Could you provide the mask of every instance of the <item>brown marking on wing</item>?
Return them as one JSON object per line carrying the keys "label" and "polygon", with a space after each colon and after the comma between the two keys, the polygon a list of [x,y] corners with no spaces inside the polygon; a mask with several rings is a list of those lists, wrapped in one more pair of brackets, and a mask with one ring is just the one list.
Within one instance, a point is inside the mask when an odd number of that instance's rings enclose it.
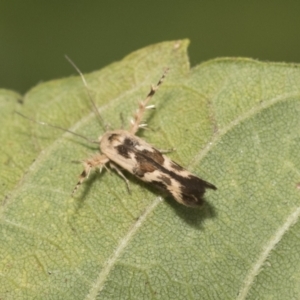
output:
{"label": "brown marking on wing", "polygon": [[137,145],[140,145],[138,141],[134,139],[126,138],[125,137],[123,144],[128,147],[133,148]]}
{"label": "brown marking on wing", "polygon": [[139,177],[143,177],[145,173],[152,172],[153,172],[158,169],[157,168],[153,162],[145,157],[138,152],[134,154],[138,164],[135,168],[134,167],[133,173]]}
{"label": "brown marking on wing", "polygon": [[[116,151],[117,149],[118,154],[126,158],[130,158],[130,153],[134,153],[136,150],[134,147],[137,145],[139,145],[138,141],[130,139],[131,138],[125,138],[123,142],[124,143],[117,146],[115,146]],[[112,134],[109,139],[113,136],[117,134]],[[114,139],[116,139],[115,136]]]}
{"label": "brown marking on wing", "polygon": [[131,149],[127,147],[122,144],[119,145],[114,148],[117,150],[118,154],[126,158],[130,158],[129,152],[130,154],[132,151]]}
{"label": "brown marking on wing", "polygon": [[170,193],[169,192],[166,186],[163,182],[159,181],[152,181],[151,184],[152,185],[156,187],[156,188],[165,192],[166,192]]}
{"label": "brown marking on wing", "polygon": [[133,173],[139,177],[143,177],[145,173],[153,172],[157,169],[157,165],[160,165],[164,163],[164,158],[161,153],[157,150],[153,148],[153,151],[143,150],[141,151],[135,150],[135,158],[137,162],[137,165]]}
{"label": "brown marking on wing", "polygon": [[156,177],[165,183],[166,185],[170,186],[171,184],[171,179],[167,176],[163,175],[159,175],[161,176]]}
{"label": "brown marking on wing", "polygon": [[177,171],[181,171],[185,170],[185,169],[176,163],[177,162],[171,161],[171,167]]}
{"label": "brown marking on wing", "polygon": [[118,138],[119,134],[114,134],[116,133],[112,134],[108,137],[109,142],[110,141],[111,142],[115,140],[118,140],[117,136]]}
{"label": "brown marking on wing", "polygon": [[149,158],[155,162],[161,165],[163,164],[165,159],[164,158],[162,154],[157,150],[155,148],[153,148],[152,147],[153,151],[143,150],[141,152],[144,156]]}

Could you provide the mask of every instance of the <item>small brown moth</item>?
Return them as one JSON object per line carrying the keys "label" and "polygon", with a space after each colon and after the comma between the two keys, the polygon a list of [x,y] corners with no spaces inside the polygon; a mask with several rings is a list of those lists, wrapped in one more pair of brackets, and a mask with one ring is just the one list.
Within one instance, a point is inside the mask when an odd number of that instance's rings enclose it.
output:
{"label": "small brown moth", "polygon": [[93,168],[98,168],[101,170],[108,163],[125,181],[128,187],[128,181],[119,168],[120,167],[138,178],[155,186],[171,194],[179,203],[192,207],[199,207],[203,202],[203,197],[206,188],[217,190],[214,185],[195,176],[174,162],[157,149],[140,138],[135,135],[139,129],[148,126],[141,123],[145,110],[154,108],[153,105],[147,106],[149,102],[164,80],[168,70],[166,70],[156,85],[152,87],[145,100],[139,103],[139,107],[135,114],[128,131],[124,130],[120,130],[108,131],[99,137],[100,153],[89,159],[83,160],[84,169],[76,186],[73,192],[74,193],[77,189],[88,176]]}
{"label": "small brown moth", "polygon": [[[166,156],[160,151],[140,138],[135,135],[139,129],[147,126],[147,124],[141,123],[146,109],[153,109],[154,105],[147,105],[164,80],[168,70],[165,70],[161,78],[155,86],[152,86],[145,100],[139,103],[139,106],[131,122],[129,130],[118,130],[108,131],[98,138],[100,152],[90,158],[83,161],[84,169],[80,176],[79,180],[72,193],[73,195],[78,188],[89,175],[92,169],[99,168],[100,172],[107,164],[118,173],[125,181],[129,191],[129,185],[128,181],[120,169],[124,169],[138,178],[172,195],[177,202],[190,207],[200,207],[203,203],[203,198],[206,188],[216,190],[217,188],[212,184],[192,174]],[[79,73],[88,91],[86,82],[81,72],[71,60],[67,58]],[[38,122],[44,125],[49,125],[56,128],[63,129],[60,127],[40,122]],[[90,96],[94,109],[97,107]],[[97,109],[97,115],[102,119]],[[81,137],[81,135],[73,133]]]}

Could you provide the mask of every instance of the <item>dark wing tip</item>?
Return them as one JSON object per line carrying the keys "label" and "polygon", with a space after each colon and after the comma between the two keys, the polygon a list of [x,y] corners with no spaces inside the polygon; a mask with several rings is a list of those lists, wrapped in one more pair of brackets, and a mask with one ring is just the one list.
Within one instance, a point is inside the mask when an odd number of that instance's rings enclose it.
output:
{"label": "dark wing tip", "polygon": [[192,207],[200,207],[203,205],[204,201],[203,197],[207,188],[215,190],[218,189],[214,185],[195,176],[191,175],[188,180],[184,181],[186,183],[181,185],[181,201],[178,202],[180,202],[187,206]]}
{"label": "dark wing tip", "polygon": [[214,189],[212,190],[217,190],[217,187],[214,185],[210,183],[205,181],[205,188]]}

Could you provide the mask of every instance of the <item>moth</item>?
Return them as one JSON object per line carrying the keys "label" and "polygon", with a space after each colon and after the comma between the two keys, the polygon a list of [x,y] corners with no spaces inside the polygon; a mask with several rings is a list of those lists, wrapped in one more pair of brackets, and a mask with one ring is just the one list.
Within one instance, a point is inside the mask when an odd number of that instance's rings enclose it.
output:
{"label": "moth", "polygon": [[[178,202],[189,207],[200,207],[203,203],[203,197],[206,189],[216,190],[217,188],[212,184],[194,175],[163,154],[168,151],[159,150],[148,143],[136,135],[140,128],[145,128],[148,124],[142,123],[143,117],[146,110],[155,108],[155,105],[147,105],[165,79],[168,69],[166,69],[157,84],[151,87],[150,91],[144,101],[140,102],[139,106],[132,119],[128,130],[117,130],[107,131],[95,141],[99,144],[100,152],[89,158],[82,161],[84,168],[72,193],[73,196],[79,187],[89,176],[90,172],[94,169],[99,168],[100,172],[108,166],[116,171],[124,180],[130,193],[129,182],[121,170],[125,170],[141,180],[150,184],[172,196]],[[86,137],[60,127],[42,122],[37,122],[43,125],[48,125],[71,133],[84,138],[89,141]],[[88,87],[82,73],[71,60],[67,58],[80,75],[89,94]],[[90,95],[89,95],[92,105],[101,121],[102,119]],[[20,113],[23,117],[28,118]]]}
{"label": "moth", "polygon": [[143,115],[147,109],[153,109],[154,105],[147,105],[164,80],[168,70],[166,70],[156,85],[152,86],[145,100],[139,103],[139,106],[131,122],[129,130],[115,130],[106,132],[98,139],[101,152],[90,158],[83,161],[84,169],[73,192],[73,194],[82,183],[89,175],[92,169],[97,168],[101,171],[107,164],[119,174],[125,181],[129,190],[129,183],[121,169],[125,170],[133,175],[137,178],[154,186],[172,195],[177,202],[190,207],[200,207],[203,203],[203,198],[206,188],[217,190],[214,185],[194,175],[173,161],[156,148],[137,136],[136,135],[140,128],[144,128],[148,124],[142,123]]}

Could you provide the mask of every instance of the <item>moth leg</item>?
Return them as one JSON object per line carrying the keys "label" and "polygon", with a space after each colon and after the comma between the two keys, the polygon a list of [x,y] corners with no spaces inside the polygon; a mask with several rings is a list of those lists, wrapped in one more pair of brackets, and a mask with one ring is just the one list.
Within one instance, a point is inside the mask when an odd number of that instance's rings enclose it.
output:
{"label": "moth leg", "polygon": [[121,127],[121,129],[124,129],[125,127],[124,117],[122,113],[120,113]]}
{"label": "moth leg", "polygon": [[160,153],[164,154],[169,153],[176,151],[176,148],[171,148],[169,149],[157,149]]}
{"label": "moth leg", "polygon": [[128,179],[127,179],[121,171],[116,165],[111,162],[110,161],[110,165],[111,169],[114,169],[118,174],[125,182],[127,187],[128,193],[131,194],[131,192]]}
{"label": "moth leg", "polygon": [[84,168],[83,172],[82,172],[76,185],[72,192],[72,197],[74,194],[82,183],[83,183],[84,180],[88,178],[90,173],[93,168],[99,167],[101,173],[102,168],[107,166],[104,165],[108,162],[109,162],[109,158],[106,155],[102,154],[98,154],[93,157],[89,159],[82,161]]}
{"label": "moth leg", "polygon": [[141,124],[142,118],[144,113],[146,109],[152,109],[156,106],[152,105],[147,106],[148,103],[163,82],[166,75],[168,71],[168,69],[166,69],[163,74],[162,76],[156,85],[157,86],[151,86],[150,92],[148,94],[145,100],[139,103],[139,107],[134,115],[133,119],[131,121],[131,127],[129,131],[130,133],[135,134],[138,130],[139,128],[148,126],[146,125],[148,124]]}

